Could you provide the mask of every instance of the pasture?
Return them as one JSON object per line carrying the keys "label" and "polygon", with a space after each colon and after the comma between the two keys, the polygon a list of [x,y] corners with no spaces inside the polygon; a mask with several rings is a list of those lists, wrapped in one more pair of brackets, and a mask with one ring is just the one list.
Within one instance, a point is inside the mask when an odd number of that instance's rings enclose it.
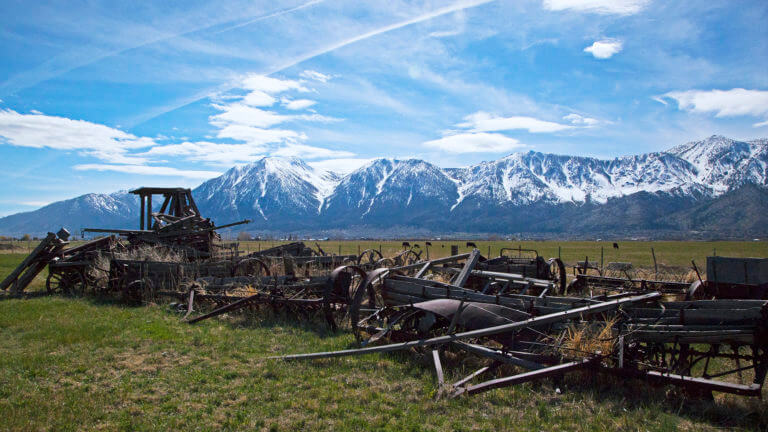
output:
{"label": "pasture", "polygon": [[[652,387],[635,379],[626,381],[583,373],[452,400],[436,399],[435,376],[428,356],[414,352],[303,362],[264,360],[271,355],[355,347],[353,336],[346,332],[331,333],[320,318],[307,321],[276,312],[220,317],[193,326],[180,321],[180,316],[163,304],[127,306],[106,298],[41,297],[22,299],[0,298],[0,429],[5,430],[423,430],[711,430],[731,429],[752,430],[768,428],[767,404],[759,400],[716,394],[714,402],[688,399],[675,389]],[[643,266],[652,265],[651,246],[660,265],[687,266],[693,257],[701,268],[714,248],[719,256],[768,256],[766,242],[620,242],[618,251],[610,242],[521,242],[521,248],[537,248],[544,257],[557,256],[558,248],[567,264],[604,253],[604,261],[631,261]],[[352,254],[359,248],[378,248],[379,242],[325,242],[318,242],[328,252]],[[450,382],[470,372],[475,365],[446,355]],[[0,277],[4,277],[25,255],[18,253],[0,254]],[[447,256],[450,244],[460,244],[462,252],[467,250],[463,242],[432,242],[431,257]],[[511,242],[476,242],[481,251],[519,245]],[[400,242],[381,242],[382,252],[401,250]],[[271,246],[270,242],[242,244],[245,250]],[[43,289],[44,273],[29,290]]]}

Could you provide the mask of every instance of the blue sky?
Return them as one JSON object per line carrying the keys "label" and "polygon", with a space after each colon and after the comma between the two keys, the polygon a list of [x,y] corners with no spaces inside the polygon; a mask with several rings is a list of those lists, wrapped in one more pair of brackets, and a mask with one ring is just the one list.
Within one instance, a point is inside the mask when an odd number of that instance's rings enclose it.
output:
{"label": "blue sky", "polygon": [[1,172],[0,215],[34,209],[44,204],[90,192],[108,192],[140,186],[193,186],[234,166],[270,155],[299,157],[318,167],[347,172],[376,157],[421,157],[444,167],[462,166],[527,150],[608,158],[658,150],[717,133],[741,140],[768,137],[768,1],[541,0],[521,1],[335,1],[331,0],[179,2],[35,1],[0,0],[0,155],[7,168]]}

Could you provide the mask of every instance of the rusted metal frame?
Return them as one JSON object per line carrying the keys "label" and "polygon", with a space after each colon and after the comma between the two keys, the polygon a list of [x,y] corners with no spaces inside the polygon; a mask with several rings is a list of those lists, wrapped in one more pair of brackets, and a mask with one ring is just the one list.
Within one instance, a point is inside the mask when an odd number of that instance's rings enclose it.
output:
{"label": "rusted metal frame", "polygon": [[462,342],[453,342],[452,345],[458,348],[482,357],[488,358],[492,360],[525,368],[530,370],[534,370],[544,368],[542,364],[516,356],[511,353],[489,348],[481,345]]}
{"label": "rusted metal frame", "polygon": [[[482,294],[475,291],[429,281],[429,285],[423,283],[419,280],[399,276],[385,279],[385,290],[382,294],[386,297],[407,297],[403,304],[431,299],[448,298],[465,298],[470,301],[504,305],[515,309],[524,310],[528,309],[532,302],[535,308],[545,312],[557,311],[572,308],[575,301],[569,304],[553,303],[537,297],[530,297],[525,299],[508,296]],[[587,302],[593,304],[600,303],[588,300]]]}
{"label": "rusted metal frame", "polygon": [[453,281],[452,285],[456,287],[464,287],[472,271],[476,265],[479,259],[480,255],[480,251],[477,249],[473,249],[465,264],[454,281]]}
{"label": "rusted metal frame", "polygon": [[627,368],[612,368],[603,366],[596,369],[597,371],[626,377],[645,379],[654,382],[662,384],[668,384],[708,391],[715,391],[745,396],[755,396],[760,397],[762,390],[762,384],[758,383],[748,384],[740,384],[670,373],[657,371],[645,371]]}
{"label": "rusted metal frame", "polygon": [[[453,262],[464,259],[469,257],[470,253],[466,253],[462,254],[459,254],[443,258],[437,259],[431,261],[433,266],[439,264],[443,264]],[[393,267],[389,270],[396,271],[405,271],[410,270],[417,269],[423,266],[423,262],[422,262],[409,265],[396,267]]]}
{"label": "rusted metal frame", "polygon": [[675,291],[682,290],[686,290],[690,287],[690,283],[670,281],[648,280],[649,279],[618,278],[614,277],[580,274],[576,276],[587,284],[606,285],[612,287],[620,287],[628,282],[634,285],[638,285],[647,289],[654,290],[665,289]]}
{"label": "rusted metal frame", "polygon": [[531,381],[553,376],[558,376],[572,371],[586,368],[596,363],[597,358],[589,358],[581,360],[575,361],[519,374],[487,381],[479,384],[457,389],[451,396],[455,398],[464,394],[470,395],[487,391],[497,388],[507,387]]}
{"label": "rusted metal frame", "polygon": [[[552,281],[527,277],[520,274],[512,273],[494,272],[483,270],[472,270],[470,275],[486,278],[511,282],[527,286],[532,285],[544,289],[553,288],[554,284]],[[449,267],[441,267],[439,270],[451,273],[456,273],[460,270]]]}
{"label": "rusted metal frame", "polygon": [[[322,298],[312,299],[290,299],[282,297],[276,297],[266,293],[258,293],[240,299],[218,308],[213,311],[190,320],[186,322],[191,324],[248,306],[255,303],[285,304],[290,305],[315,306],[322,306],[323,302]],[[214,297],[209,295],[197,295],[196,297],[202,299]],[[225,298],[228,296],[218,296],[218,298]]]}
{"label": "rusted metal frame", "polygon": [[593,314],[615,310],[625,305],[657,299],[661,297],[660,293],[651,292],[643,295],[590,305],[570,310],[553,313],[517,322],[459,333],[431,338],[373,347],[326,352],[279,356],[270,358],[289,360],[330,358],[373,353],[398,351],[412,348],[439,345],[456,341],[518,331],[528,327],[541,326],[564,321],[586,314]]}

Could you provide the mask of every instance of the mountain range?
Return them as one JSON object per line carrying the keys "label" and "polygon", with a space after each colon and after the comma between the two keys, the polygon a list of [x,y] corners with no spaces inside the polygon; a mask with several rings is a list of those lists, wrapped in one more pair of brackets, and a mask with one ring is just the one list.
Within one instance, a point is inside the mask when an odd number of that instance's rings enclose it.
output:
{"label": "mountain range", "polygon": [[[451,235],[478,236],[491,234],[542,237],[749,238],[768,236],[768,138],[746,142],[715,136],[676,146],[665,151],[607,159],[559,155],[529,151],[462,168],[442,168],[421,159],[376,159],[346,175],[316,169],[298,158],[262,158],[250,164],[231,168],[219,177],[204,182],[192,191],[201,213],[220,224],[247,218],[254,222],[237,228],[256,234],[277,235],[290,234],[342,237],[389,237]],[[48,205],[40,209],[0,218],[0,233],[8,235],[38,234],[65,226],[75,233],[83,227],[135,228],[138,224],[138,199],[124,191],[110,194],[89,194]]]}

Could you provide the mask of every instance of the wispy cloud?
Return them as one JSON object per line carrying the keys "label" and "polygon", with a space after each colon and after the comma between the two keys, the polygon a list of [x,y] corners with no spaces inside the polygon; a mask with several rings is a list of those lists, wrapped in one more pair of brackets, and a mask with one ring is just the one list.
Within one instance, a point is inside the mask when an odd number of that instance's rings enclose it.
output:
{"label": "wispy cloud", "polygon": [[595,126],[601,122],[594,118],[587,117],[574,113],[572,113],[567,115],[563,116],[563,120],[569,121],[571,124],[581,126],[587,127],[591,127]]}
{"label": "wispy cloud", "polygon": [[344,174],[351,172],[359,168],[372,161],[372,159],[364,158],[337,158],[333,159],[324,159],[326,160],[308,162],[309,165],[315,168],[333,172],[335,173]]}
{"label": "wispy cloud", "polygon": [[481,111],[467,116],[466,116],[463,123],[456,124],[458,127],[468,129],[475,132],[506,131],[511,130],[526,130],[532,133],[547,133],[556,132],[573,128],[574,126],[547,121],[531,117],[521,116],[501,117]]}
{"label": "wispy cloud", "polygon": [[519,141],[502,134],[481,132],[479,133],[459,133],[445,136],[439,139],[428,141],[423,143],[426,147],[452,153],[496,153],[507,152],[524,146]]}
{"label": "wispy cloud", "polygon": [[604,39],[599,41],[596,41],[591,45],[587,47],[582,51],[592,54],[596,59],[607,59],[620,52],[623,47],[623,43],[621,40],[611,39]]}
{"label": "wispy cloud", "polygon": [[128,150],[150,147],[157,143],[151,138],[137,136],[111,127],[82,120],[75,120],[63,117],[45,115],[40,113],[32,114],[22,114],[12,110],[0,110],[0,142],[18,147],[46,148],[69,151],[82,151],[89,155],[109,162],[122,163],[143,163],[145,159],[133,157],[127,155]]}
{"label": "wispy cloud", "polygon": [[316,104],[317,102],[313,100],[305,99],[295,99],[297,100],[284,99],[282,102],[284,107],[290,110],[302,110],[310,107]]}
{"label": "wispy cloud", "polygon": [[80,164],[73,167],[75,170],[86,171],[111,171],[124,173],[157,176],[172,176],[196,179],[207,179],[219,176],[221,172],[214,171],[194,170],[184,170],[171,167],[139,165],[92,164]]}
{"label": "wispy cloud", "polygon": [[311,70],[304,70],[298,75],[305,79],[317,81],[324,83],[329,81],[333,77],[330,75],[324,74],[317,71]]}
{"label": "wispy cloud", "polygon": [[289,143],[273,152],[271,155],[285,157],[298,157],[304,159],[348,158],[355,156],[354,152],[335,150],[309,145]]}
{"label": "wispy cloud", "polygon": [[[760,90],[752,90],[740,88],[736,88],[728,90],[694,90],[669,92],[653,99],[664,103],[664,97],[676,101],[679,109],[696,113],[714,113],[716,117],[727,117],[746,116],[763,117],[768,116],[768,91]],[[765,123],[757,123],[752,126],[759,127]]]}
{"label": "wispy cloud", "polygon": [[[496,0],[464,0],[423,14],[388,25],[379,27],[352,37],[343,39],[312,50],[303,54],[276,63],[260,74],[264,76],[269,76],[287,69],[322,55],[327,54],[342,48],[373,37],[454,12],[475,7],[495,1]],[[182,98],[169,104],[154,109],[139,116],[134,120],[133,125],[144,123],[159,116],[209,97],[219,92],[230,90],[237,87],[238,83],[229,82],[198,92],[191,96]]]}
{"label": "wispy cloud", "polygon": [[650,0],[544,0],[543,5],[545,9],[556,11],[560,11],[567,10],[600,14],[632,15],[637,13],[644,9],[646,5],[650,3]]}

